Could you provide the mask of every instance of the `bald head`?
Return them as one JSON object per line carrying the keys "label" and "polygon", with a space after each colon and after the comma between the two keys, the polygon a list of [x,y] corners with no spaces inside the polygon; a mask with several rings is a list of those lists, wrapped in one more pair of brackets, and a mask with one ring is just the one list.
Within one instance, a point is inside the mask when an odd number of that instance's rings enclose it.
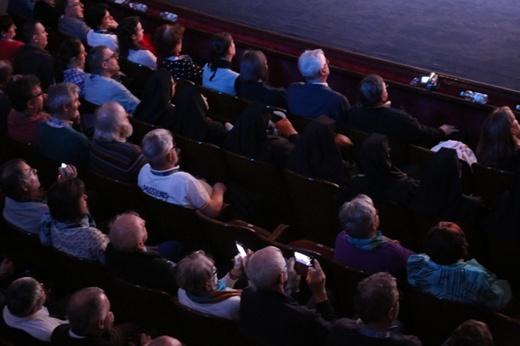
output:
{"label": "bald head", "polygon": [[145,225],[145,221],[137,215],[132,213],[127,213],[118,216],[111,225],[109,234],[110,242],[117,251],[126,252],[134,252],[144,248],[147,237],[147,231]]}
{"label": "bald head", "polygon": [[109,101],[97,109],[96,116],[94,138],[105,141],[119,141],[124,142],[127,138],[131,136],[133,132],[133,128],[128,119],[127,111],[117,102],[113,101]]}
{"label": "bald head", "polygon": [[254,253],[248,261],[247,263],[246,272],[248,277],[257,289],[262,290],[276,290],[281,282],[281,275],[285,273],[286,269],[286,261],[282,254],[281,250],[273,246],[269,246]]}

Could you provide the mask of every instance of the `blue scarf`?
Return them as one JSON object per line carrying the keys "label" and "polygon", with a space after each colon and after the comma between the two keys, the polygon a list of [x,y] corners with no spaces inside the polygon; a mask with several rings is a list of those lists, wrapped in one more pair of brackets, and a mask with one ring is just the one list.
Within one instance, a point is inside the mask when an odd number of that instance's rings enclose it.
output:
{"label": "blue scarf", "polygon": [[389,242],[388,238],[382,235],[381,231],[377,231],[377,233],[374,237],[368,238],[354,238],[347,234],[346,238],[347,242],[356,247],[360,249],[370,251],[375,249],[384,244]]}

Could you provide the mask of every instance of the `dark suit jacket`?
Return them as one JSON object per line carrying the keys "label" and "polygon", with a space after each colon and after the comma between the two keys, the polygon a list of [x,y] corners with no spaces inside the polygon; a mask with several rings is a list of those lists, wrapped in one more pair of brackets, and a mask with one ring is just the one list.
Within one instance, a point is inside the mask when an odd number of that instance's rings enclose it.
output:
{"label": "dark suit jacket", "polygon": [[46,91],[49,85],[55,84],[54,70],[54,59],[48,51],[26,44],[18,49],[15,54],[14,63],[15,71],[24,74],[32,74],[37,76],[40,80],[42,90]]}
{"label": "dark suit jacket", "polygon": [[439,128],[429,127],[422,124],[415,118],[404,111],[398,109],[387,107],[362,107],[358,108],[352,108],[349,113],[349,127],[368,133],[379,133],[385,135],[391,140],[415,144],[427,147],[432,147],[445,138],[444,132]]}
{"label": "dark suit jacket", "polygon": [[347,115],[351,107],[347,98],[343,95],[333,90],[329,87],[319,84],[315,84],[309,83],[305,84],[301,83],[294,83],[287,89],[288,109],[292,114],[303,116],[309,118],[316,118],[322,115],[326,115],[336,121],[341,128],[346,128],[347,124]]}
{"label": "dark suit jacket", "polygon": [[242,292],[239,314],[239,327],[242,333],[252,340],[263,342],[272,346],[280,345],[287,346],[295,345],[300,346],[309,345],[325,345],[331,324],[329,320],[335,319],[335,314],[328,300],[317,305],[316,310],[312,310],[303,305],[299,305],[297,301],[282,293],[267,291],[257,291],[253,286],[249,286]]}

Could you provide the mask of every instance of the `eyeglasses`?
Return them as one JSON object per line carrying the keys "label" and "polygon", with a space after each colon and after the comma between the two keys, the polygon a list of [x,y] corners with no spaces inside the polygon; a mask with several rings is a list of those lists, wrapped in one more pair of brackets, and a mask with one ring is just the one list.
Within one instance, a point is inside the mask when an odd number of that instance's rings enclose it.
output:
{"label": "eyeglasses", "polygon": [[214,265],[213,268],[212,276],[216,276],[217,274],[217,269]]}
{"label": "eyeglasses", "polygon": [[40,96],[47,94],[46,93],[42,91],[43,92],[41,92],[36,95],[34,95],[30,98],[33,99],[31,98],[36,98]]}
{"label": "eyeglasses", "polygon": [[29,171],[29,173],[26,177],[25,175],[25,179],[29,179],[33,176],[37,174],[37,169],[31,167]]}
{"label": "eyeglasses", "polygon": [[109,59],[114,59],[118,60],[119,56],[117,53],[113,53],[112,55],[107,58],[102,60],[103,62],[106,61],[111,60]]}

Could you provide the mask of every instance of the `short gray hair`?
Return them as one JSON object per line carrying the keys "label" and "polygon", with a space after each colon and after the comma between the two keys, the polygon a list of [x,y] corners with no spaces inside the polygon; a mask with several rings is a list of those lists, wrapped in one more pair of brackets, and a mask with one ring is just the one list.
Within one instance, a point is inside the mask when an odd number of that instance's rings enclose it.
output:
{"label": "short gray hair", "polygon": [[349,202],[344,203],[341,208],[338,215],[341,227],[351,236],[355,238],[367,238],[371,230],[371,226],[375,221],[377,215],[377,211],[374,206],[371,198],[364,194],[360,194]]}
{"label": "short gray hair", "polygon": [[298,67],[301,74],[305,79],[310,80],[316,78],[320,71],[326,63],[326,59],[323,50],[319,49],[313,50],[307,50],[303,52],[300,56],[298,60]]}
{"label": "short gray hair", "polygon": [[[131,136],[133,129],[132,125],[126,121],[127,114],[125,109],[117,102],[113,101],[108,101],[96,110],[94,138],[106,141],[125,141],[127,137]],[[121,131],[121,126],[125,127],[123,134]]]}
{"label": "short gray hair", "polygon": [[79,93],[79,87],[72,83],[59,83],[49,87],[48,92],[47,105],[52,116],[63,114],[63,106],[72,103]]}
{"label": "short gray hair", "polygon": [[268,289],[274,286],[278,281],[280,276],[286,269],[286,261],[282,254],[281,250],[273,246],[269,246],[255,252],[247,262],[246,271],[247,276],[257,289],[262,290]]}
{"label": "short gray hair", "polygon": [[42,291],[40,283],[32,277],[22,277],[12,282],[9,286],[6,293],[7,297],[7,307],[12,314],[19,317],[24,317],[29,316],[42,297]]}
{"label": "short gray hair", "polygon": [[165,129],[157,129],[149,132],[145,135],[143,139],[141,144],[143,155],[152,166],[165,162],[167,155],[173,144],[173,137],[170,131]]}
{"label": "short gray hair", "polygon": [[104,59],[104,54],[105,50],[109,49],[107,46],[103,45],[99,45],[89,50],[87,57],[87,64],[93,74],[99,74],[103,69],[101,65]]}

